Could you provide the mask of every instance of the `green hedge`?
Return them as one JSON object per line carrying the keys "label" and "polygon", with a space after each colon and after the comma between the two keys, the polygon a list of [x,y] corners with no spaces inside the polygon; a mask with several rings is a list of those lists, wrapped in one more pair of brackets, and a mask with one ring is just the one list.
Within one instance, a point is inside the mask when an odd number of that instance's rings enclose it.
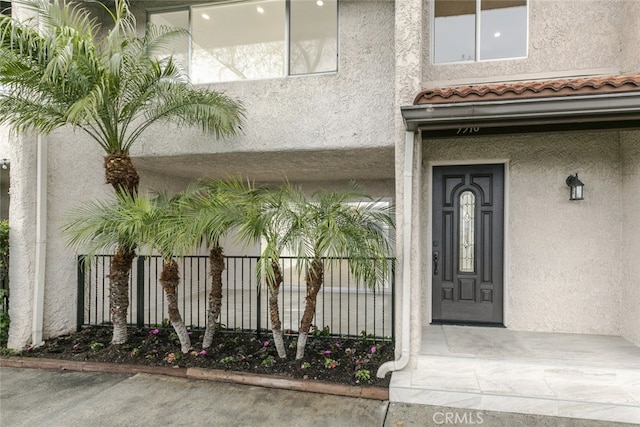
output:
{"label": "green hedge", "polygon": [[[2,286],[0,289],[0,347],[5,347],[8,339],[9,325],[10,321],[8,312],[8,278],[9,256],[9,226],[8,221],[4,220],[0,222],[0,282]],[[7,286],[6,290],[4,286]]]}

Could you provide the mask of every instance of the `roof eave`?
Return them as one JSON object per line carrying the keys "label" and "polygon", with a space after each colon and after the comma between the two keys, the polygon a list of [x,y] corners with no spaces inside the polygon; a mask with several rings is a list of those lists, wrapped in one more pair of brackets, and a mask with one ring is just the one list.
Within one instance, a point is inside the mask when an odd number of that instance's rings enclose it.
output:
{"label": "roof eave", "polygon": [[637,121],[637,127],[640,128],[640,91],[621,93],[615,93],[603,95],[536,98],[528,98],[499,101],[444,103],[424,104],[400,107],[405,126],[408,131],[452,129],[464,127],[513,127],[517,126],[585,122],[596,122]]}

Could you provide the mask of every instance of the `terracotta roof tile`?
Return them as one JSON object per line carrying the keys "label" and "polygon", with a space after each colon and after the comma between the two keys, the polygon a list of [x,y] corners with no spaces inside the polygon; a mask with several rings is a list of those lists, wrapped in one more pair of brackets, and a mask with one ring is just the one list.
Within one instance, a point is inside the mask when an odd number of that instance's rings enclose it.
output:
{"label": "terracotta roof tile", "polygon": [[424,89],[415,98],[414,105],[423,104],[450,103],[513,99],[566,96],[603,94],[617,92],[640,91],[640,73],[601,77],[589,77],[534,81],[511,82],[494,84],[471,85],[441,88]]}

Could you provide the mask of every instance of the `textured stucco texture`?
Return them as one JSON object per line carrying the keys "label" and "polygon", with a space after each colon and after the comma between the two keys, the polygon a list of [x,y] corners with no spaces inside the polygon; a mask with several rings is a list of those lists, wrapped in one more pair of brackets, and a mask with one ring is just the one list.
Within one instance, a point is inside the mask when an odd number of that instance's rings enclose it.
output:
{"label": "textured stucco texture", "polygon": [[[637,192],[637,182],[623,184],[620,133],[594,133],[499,137],[495,138],[446,139],[425,141],[423,197],[426,201],[423,212],[430,206],[430,165],[455,162],[485,162],[506,161],[505,296],[505,323],[508,328],[520,330],[607,334],[621,334],[621,324],[633,307],[622,308],[621,299],[624,294],[632,295],[635,290],[623,285],[623,270],[630,260],[624,256],[625,252],[637,253],[637,242],[621,243],[623,215],[638,217],[633,205],[623,207],[623,199]],[[585,185],[585,201],[569,201],[566,176],[578,172]],[[423,290],[423,322],[430,322],[430,280]],[[630,173],[638,168],[637,159],[626,159],[632,164],[625,168]],[[637,273],[629,272],[629,279],[637,281]],[[627,143],[625,153],[638,145]],[[428,216],[424,215],[424,227],[430,227]]]}

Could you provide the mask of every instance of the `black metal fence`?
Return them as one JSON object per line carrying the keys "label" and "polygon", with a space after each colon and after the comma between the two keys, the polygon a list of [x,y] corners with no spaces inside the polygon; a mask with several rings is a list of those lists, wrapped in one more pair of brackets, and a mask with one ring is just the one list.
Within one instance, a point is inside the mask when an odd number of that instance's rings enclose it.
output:
{"label": "black metal fence", "polygon": [[[325,259],[325,273],[323,285],[318,296],[314,325],[320,329],[327,329],[331,335],[356,336],[364,334],[381,339],[393,339],[394,333],[394,260],[389,258],[390,272],[388,279],[381,285],[373,289],[355,281],[349,273],[348,265],[349,259]],[[223,329],[253,331],[259,334],[271,328],[267,301],[269,289],[256,277],[257,257],[239,256],[226,256],[223,277],[223,307],[220,321]],[[158,256],[140,256],[133,262],[130,283],[129,323],[138,327],[160,325],[169,317],[165,299],[158,281],[162,267],[162,259]],[[78,260],[78,301],[77,326],[110,324],[108,275],[111,256],[98,254],[88,263],[82,255]],[[178,260],[181,272],[181,281],[178,291],[178,299],[183,320],[193,329],[204,329],[206,324],[208,297],[211,287],[209,271],[209,260],[207,256],[188,256]],[[306,289],[303,272],[299,271],[296,258],[284,257],[280,260],[284,281],[280,291],[280,312],[283,330],[297,331],[304,308]]]}

